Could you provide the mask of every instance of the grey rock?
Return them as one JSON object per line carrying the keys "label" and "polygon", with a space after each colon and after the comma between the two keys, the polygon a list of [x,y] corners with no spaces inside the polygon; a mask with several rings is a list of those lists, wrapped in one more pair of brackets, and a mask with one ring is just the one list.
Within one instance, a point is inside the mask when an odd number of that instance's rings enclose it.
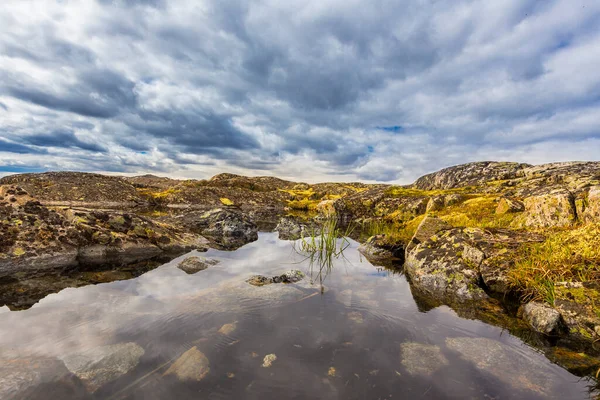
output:
{"label": "grey rock", "polygon": [[437,196],[430,198],[427,204],[426,208],[426,212],[438,211],[444,208],[445,204],[444,197],[442,196]]}
{"label": "grey rock", "polygon": [[406,247],[406,256],[408,256],[409,251],[411,251],[414,247],[430,238],[434,235],[441,231],[452,228],[451,225],[444,221],[435,217],[427,216],[421,222],[418,227],[413,237]]}
{"label": "grey rock", "polygon": [[268,285],[274,283],[295,283],[300,281],[305,277],[304,273],[298,270],[291,270],[282,274],[271,277],[267,277],[260,275],[256,275],[251,277],[246,281],[250,284],[254,286],[261,286]]}
{"label": "grey rock", "polygon": [[194,274],[198,272],[206,269],[211,266],[213,266],[219,263],[219,261],[214,259],[205,258],[205,257],[192,256],[185,259],[180,262],[176,267],[189,274]]}
{"label": "grey rock", "polygon": [[525,212],[526,216],[525,225],[535,227],[560,227],[572,225],[576,220],[576,213],[574,197],[568,190],[562,189],[555,189],[549,192],[529,197],[524,200]]}
{"label": "grey rock", "polygon": [[508,385],[518,390],[528,390],[542,396],[546,396],[553,392],[554,374],[549,367],[526,356],[519,350],[492,339],[480,338],[459,337],[446,339],[446,345],[449,349],[458,353],[464,360],[472,362],[476,368],[493,376]]}
{"label": "grey rock", "polygon": [[114,380],[127,373],[137,366],[140,358],[144,353],[144,349],[135,343],[130,342],[98,347],[65,356],[62,360],[68,369],[70,371],[82,380],[89,391],[93,393],[105,384]]}
{"label": "grey rock", "polygon": [[448,365],[449,363],[446,357],[442,354],[440,349],[438,346],[412,342],[406,342],[401,344],[401,363],[410,375],[414,376],[418,375],[423,376],[431,376],[435,371]]}
{"label": "grey rock", "polygon": [[559,312],[555,309],[545,304],[537,302],[529,302],[523,306],[523,319],[536,331],[548,335],[558,334],[563,328],[562,318]]}
{"label": "grey rock", "polygon": [[191,231],[198,233],[213,241],[216,244],[226,249],[235,249],[258,239],[258,229],[256,225],[249,216],[236,209],[230,208],[225,209],[221,208],[217,208],[203,213],[189,213],[185,215],[182,223],[186,224]]}
{"label": "grey rock", "polygon": [[499,200],[498,205],[495,212],[497,214],[501,214],[521,212],[525,209],[524,203],[518,200],[504,197]]}
{"label": "grey rock", "polygon": [[376,235],[371,237],[364,243],[359,246],[358,251],[362,254],[374,265],[379,265],[384,262],[394,259],[404,259],[404,247],[401,243],[395,244],[390,244],[386,242],[385,235],[381,235]]}
{"label": "grey rock", "polygon": [[286,217],[282,217],[279,222],[275,229],[278,233],[279,239],[284,240],[296,240],[301,238],[307,235],[312,231],[317,232],[318,228],[301,222],[294,218]]}

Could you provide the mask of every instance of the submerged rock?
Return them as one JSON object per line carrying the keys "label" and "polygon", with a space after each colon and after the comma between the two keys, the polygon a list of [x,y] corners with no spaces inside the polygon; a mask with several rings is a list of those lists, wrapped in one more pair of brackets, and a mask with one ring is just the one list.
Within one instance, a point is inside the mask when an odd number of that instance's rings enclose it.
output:
{"label": "submerged rock", "polygon": [[229,335],[234,332],[237,328],[237,322],[233,322],[233,323],[224,324],[218,331],[218,333],[225,335]]}
{"label": "submerged rock", "polygon": [[410,375],[414,375],[429,376],[439,369],[449,364],[447,358],[442,354],[440,349],[438,346],[412,342],[406,342],[401,344],[401,363]]}
{"label": "submerged rock", "polygon": [[[36,357],[27,357],[15,359],[0,359],[0,399],[21,399],[25,400],[50,398],[54,394],[63,393],[70,396],[82,396],[86,391],[76,377],[73,376],[62,361],[54,358]],[[48,393],[47,389],[42,388],[48,383],[52,383],[53,393]]]}
{"label": "submerged rock", "polygon": [[543,395],[552,394],[553,378],[553,373],[548,367],[525,356],[518,350],[495,340],[484,338],[477,338],[460,337],[446,339],[446,345],[449,349],[459,353],[464,360],[472,362],[476,368],[495,377],[506,384],[510,385],[517,390],[528,390]]}
{"label": "submerged rock", "polygon": [[264,357],[262,367],[266,368],[271,367],[273,362],[277,360],[277,356],[274,354],[269,354]]}
{"label": "submerged rock", "polygon": [[165,376],[174,375],[181,381],[201,381],[210,371],[209,361],[207,357],[194,346],[181,355],[169,368],[163,375]]}
{"label": "submerged rock", "polygon": [[69,370],[83,381],[90,392],[94,392],[107,383],[114,380],[127,373],[138,365],[139,360],[144,354],[144,349],[135,343],[130,342],[93,348],[82,352],[71,354],[63,358],[64,363]]}
{"label": "submerged rock", "polygon": [[177,267],[188,274],[194,274],[198,272],[206,269],[210,266],[213,266],[219,263],[219,261],[214,259],[205,258],[205,257],[192,256],[185,259],[178,264]]}
{"label": "submerged rock", "polygon": [[537,302],[529,302],[523,306],[522,310],[523,314],[523,319],[537,332],[547,335],[557,335],[563,330],[563,324],[561,316],[557,310],[545,304]]}
{"label": "submerged rock", "polygon": [[274,230],[278,232],[279,239],[284,240],[296,240],[308,236],[312,234],[317,234],[320,232],[320,228],[314,223],[306,222],[300,222],[297,218],[287,217],[282,217]]}
{"label": "submerged rock", "polygon": [[300,281],[305,277],[304,273],[298,270],[290,270],[281,275],[277,275],[272,277],[267,277],[260,275],[256,275],[249,278],[246,282],[254,286],[261,286],[268,285],[274,283],[295,283]]}

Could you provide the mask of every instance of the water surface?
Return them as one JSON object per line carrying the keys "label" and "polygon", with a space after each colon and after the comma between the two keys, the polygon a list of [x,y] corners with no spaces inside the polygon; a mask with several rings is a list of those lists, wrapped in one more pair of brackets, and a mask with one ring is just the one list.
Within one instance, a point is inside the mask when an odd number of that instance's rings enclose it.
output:
{"label": "water surface", "polygon": [[[588,383],[549,362],[545,357],[506,331],[479,321],[462,319],[446,306],[421,313],[412,297],[409,284],[400,272],[374,267],[357,252],[358,243],[352,241],[343,258],[335,260],[330,274],[318,277],[318,268],[294,250],[293,242],[277,240],[277,233],[261,233],[258,241],[231,252],[212,250],[200,255],[220,260],[219,264],[190,276],[176,267],[181,257],[133,279],[67,289],[47,296],[28,310],[16,311],[0,308],[0,374],[10,372],[10,379],[17,382],[23,369],[23,388],[30,381],[36,381],[26,391],[26,398],[169,399],[382,399],[405,398],[454,399],[588,399]],[[81,355],[110,345],[132,346],[144,353],[121,374],[113,372],[124,366],[102,365],[110,376],[98,387],[84,384],[65,369],[57,368],[53,375],[38,382],[25,371],[39,367],[40,360],[69,360],[68,366]],[[200,381],[182,379],[168,372],[175,361],[192,348],[205,355],[208,363],[205,374]],[[244,281],[253,274],[276,275],[291,269],[299,269],[308,275],[298,284],[274,284],[262,287],[251,286]],[[269,367],[262,366],[267,355],[277,356]]]}

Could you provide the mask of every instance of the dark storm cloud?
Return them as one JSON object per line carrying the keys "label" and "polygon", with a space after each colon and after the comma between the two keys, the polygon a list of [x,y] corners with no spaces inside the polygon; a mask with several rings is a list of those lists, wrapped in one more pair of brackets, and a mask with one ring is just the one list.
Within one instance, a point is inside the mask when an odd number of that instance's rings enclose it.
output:
{"label": "dark storm cloud", "polygon": [[38,149],[28,146],[16,143],[13,143],[0,139],[0,152],[5,152],[21,154],[44,154],[48,152],[44,149]]}
{"label": "dark storm cloud", "polygon": [[0,10],[0,25],[7,27],[0,34],[0,124],[5,152],[25,154],[51,147],[57,164],[84,162],[80,153],[94,153],[93,168],[115,171],[191,169],[195,166],[226,165],[243,170],[295,172],[294,160],[302,164],[301,174],[340,175],[372,180],[408,180],[449,163],[512,155],[550,161],[547,143],[559,143],[562,150],[577,158],[590,141],[598,139],[600,74],[594,66],[600,62],[600,4],[577,0],[487,2],[482,0],[449,2],[421,1],[249,1],[84,0],[73,3],[48,3],[35,14],[17,1]]}

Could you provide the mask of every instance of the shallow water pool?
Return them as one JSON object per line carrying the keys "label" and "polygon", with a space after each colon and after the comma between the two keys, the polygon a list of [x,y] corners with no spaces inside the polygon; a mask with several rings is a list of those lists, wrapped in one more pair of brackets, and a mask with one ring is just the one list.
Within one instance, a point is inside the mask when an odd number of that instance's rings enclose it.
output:
{"label": "shallow water pool", "polygon": [[[412,296],[409,284],[400,272],[374,267],[357,252],[358,243],[351,241],[342,258],[334,259],[331,271],[323,271],[295,250],[294,242],[278,240],[276,233],[260,233],[259,240],[232,252],[212,250],[196,255],[217,259],[220,263],[190,276],[176,267],[186,255],[133,279],[69,289],[48,296],[26,311],[10,311],[5,307],[0,309],[0,398],[65,399],[370,399],[586,399],[590,397],[587,382],[548,361],[543,355],[502,329],[479,321],[460,318],[447,306],[421,313]],[[277,275],[291,269],[302,270],[307,276],[297,284],[271,284],[257,288],[244,281],[253,274]]]}

